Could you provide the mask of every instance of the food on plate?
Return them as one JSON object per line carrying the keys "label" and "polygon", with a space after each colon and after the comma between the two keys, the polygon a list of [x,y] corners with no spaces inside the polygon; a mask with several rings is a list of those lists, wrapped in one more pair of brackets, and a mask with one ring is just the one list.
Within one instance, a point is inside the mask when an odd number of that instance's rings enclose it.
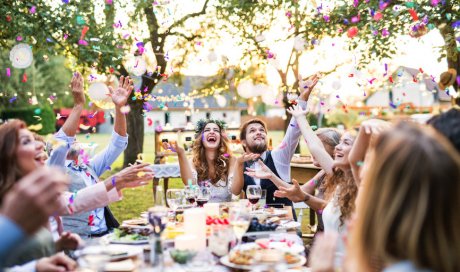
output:
{"label": "food on plate", "polygon": [[127,225],[140,226],[147,226],[149,224],[147,220],[148,219],[141,218],[137,218],[139,219],[135,219],[127,220],[123,221],[123,225]]}
{"label": "food on plate", "polygon": [[264,248],[258,246],[253,248],[243,250],[239,249],[230,252],[229,257],[229,262],[239,265],[252,265],[258,263],[272,263],[279,262],[283,257],[287,264],[294,264],[300,262],[300,256],[293,254],[289,252],[284,252],[280,250],[276,249]]}
{"label": "food on plate", "polygon": [[267,220],[267,223],[274,223],[278,222],[279,223],[281,219],[282,218],[277,217],[279,216],[275,216]]}
{"label": "food on plate", "polygon": [[217,217],[207,216],[206,221],[206,225],[228,225],[229,223],[228,219],[226,218]]}
{"label": "food on plate", "polygon": [[114,229],[114,231],[112,235],[112,240],[117,241],[123,242],[138,241],[148,240],[149,239],[150,229],[146,228],[140,228],[136,229],[123,226],[121,226],[117,229]]}

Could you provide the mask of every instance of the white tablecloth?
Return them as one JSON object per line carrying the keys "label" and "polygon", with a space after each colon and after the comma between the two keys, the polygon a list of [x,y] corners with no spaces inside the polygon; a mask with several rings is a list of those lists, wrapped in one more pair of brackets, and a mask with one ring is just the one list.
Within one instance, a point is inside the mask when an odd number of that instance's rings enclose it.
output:
{"label": "white tablecloth", "polygon": [[165,178],[180,177],[180,168],[178,163],[176,164],[152,164],[151,166],[154,172],[155,177],[158,178]]}

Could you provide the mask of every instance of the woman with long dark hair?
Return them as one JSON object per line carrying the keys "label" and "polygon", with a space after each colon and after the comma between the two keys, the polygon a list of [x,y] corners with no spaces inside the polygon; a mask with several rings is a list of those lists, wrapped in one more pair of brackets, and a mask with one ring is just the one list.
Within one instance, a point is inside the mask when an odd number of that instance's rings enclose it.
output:
{"label": "woman with long dark hair", "polygon": [[210,202],[226,202],[231,201],[232,194],[231,191],[231,183],[233,179],[233,170],[235,163],[235,159],[229,147],[229,141],[225,131],[226,123],[220,120],[209,119],[207,120],[201,120],[197,123],[195,131],[195,140],[193,144],[192,157],[191,161],[187,159],[184,149],[175,143],[163,143],[164,148],[177,152],[179,161],[181,176],[184,184],[188,185],[189,181],[200,186],[209,186],[211,193]]}

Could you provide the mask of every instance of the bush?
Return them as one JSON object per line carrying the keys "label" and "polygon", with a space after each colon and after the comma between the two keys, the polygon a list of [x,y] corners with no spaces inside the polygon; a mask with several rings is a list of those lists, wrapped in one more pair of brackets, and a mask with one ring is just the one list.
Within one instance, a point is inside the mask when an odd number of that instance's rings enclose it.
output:
{"label": "bush", "polygon": [[30,130],[34,131],[41,135],[46,135],[55,132],[55,123],[56,119],[53,111],[49,106],[38,107],[28,106],[30,107],[12,108],[2,109],[0,113],[0,117],[2,120],[15,119],[19,119],[24,121],[28,125]]}

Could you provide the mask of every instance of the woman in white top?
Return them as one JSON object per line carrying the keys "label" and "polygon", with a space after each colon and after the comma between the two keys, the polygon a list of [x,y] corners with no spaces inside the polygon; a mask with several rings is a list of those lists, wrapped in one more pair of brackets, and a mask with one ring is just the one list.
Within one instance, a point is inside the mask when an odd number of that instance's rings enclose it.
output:
{"label": "woman in white top", "polygon": [[[348,156],[355,140],[355,133],[352,131],[345,132],[342,136],[339,143],[334,149],[334,157],[329,154],[321,141],[309,125],[306,118],[306,111],[295,105],[288,111],[295,117],[299,127],[306,141],[310,151],[326,174],[326,177],[323,186],[326,202],[319,203],[323,208],[322,215],[325,232],[335,232],[339,233],[339,238],[345,235],[346,225],[345,227],[346,220],[350,218],[355,206],[355,200],[358,189],[353,177],[349,161]],[[293,180],[294,186],[280,188],[274,195],[287,197],[294,201],[307,201],[314,197],[302,191],[297,182]],[[336,265],[340,266],[345,249],[342,239],[339,239],[339,243],[336,253]]]}
{"label": "woman in white top", "polygon": [[225,121],[210,119],[198,121],[195,130],[195,140],[193,144],[192,154],[193,156],[191,161],[187,159],[184,149],[175,143],[163,143],[163,147],[177,153],[179,161],[181,176],[183,183],[188,186],[188,180],[192,180],[194,184],[201,186],[209,186],[211,193],[209,202],[230,202],[232,195],[230,190],[233,177],[233,170],[236,160],[229,147],[229,141],[225,131]]}

